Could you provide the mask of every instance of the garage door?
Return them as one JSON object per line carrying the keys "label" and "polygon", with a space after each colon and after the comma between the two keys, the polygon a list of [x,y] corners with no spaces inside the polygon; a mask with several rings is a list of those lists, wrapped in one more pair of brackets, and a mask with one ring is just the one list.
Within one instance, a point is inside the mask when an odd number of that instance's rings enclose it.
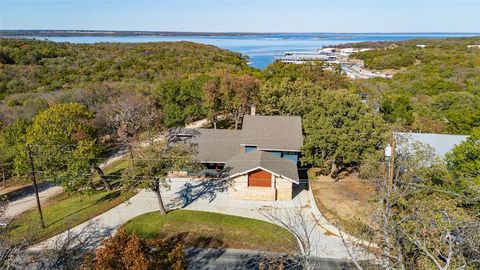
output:
{"label": "garage door", "polygon": [[250,173],[249,172],[248,179],[248,186],[251,187],[271,187],[271,182],[272,184],[271,178],[272,178],[271,174],[265,171],[261,170],[257,170]]}

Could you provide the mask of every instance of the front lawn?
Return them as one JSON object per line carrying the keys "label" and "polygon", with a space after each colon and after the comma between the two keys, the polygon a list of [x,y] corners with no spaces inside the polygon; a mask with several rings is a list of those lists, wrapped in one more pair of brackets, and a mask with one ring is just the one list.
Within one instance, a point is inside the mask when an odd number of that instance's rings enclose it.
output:
{"label": "front lawn", "polygon": [[118,191],[107,192],[103,191],[90,194],[81,194],[69,195],[65,193],[60,194],[50,199],[46,204],[42,205],[43,212],[46,228],[41,230],[38,213],[36,208],[30,210],[15,218],[11,225],[11,229],[10,233],[13,237],[27,234],[29,232],[35,232],[35,241],[39,242],[67,230],[92,218],[101,214],[129,199],[135,193],[122,194]]}
{"label": "front lawn", "polygon": [[185,239],[189,245],[204,248],[230,248],[249,249],[267,251],[277,251],[282,252],[294,250],[296,241],[293,235],[285,229],[273,224],[267,222],[254,219],[240,217],[209,212],[185,210],[174,210],[163,216],[158,212],[152,212],[137,217],[128,222],[124,226],[127,233],[135,232],[140,238],[151,239],[155,239],[167,237],[181,237]]}

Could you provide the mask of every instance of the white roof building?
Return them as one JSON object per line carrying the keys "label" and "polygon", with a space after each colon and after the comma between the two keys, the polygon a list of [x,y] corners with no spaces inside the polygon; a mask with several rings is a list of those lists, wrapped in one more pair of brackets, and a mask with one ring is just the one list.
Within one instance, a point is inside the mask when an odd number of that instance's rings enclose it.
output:
{"label": "white roof building", "polygon": [[436,155],[437,155],[441,158],[444,158],[446,153],[450,152],[455,146],[461,143],[469,137],[465,135],[431,134],[433,133],[419,133],[399,132],[395,132],[395,136],[396,140],[403,141],[404,139],[407,146],[405,147],[411,147],[415,143],[419,143],[431,146],[434,150]]}

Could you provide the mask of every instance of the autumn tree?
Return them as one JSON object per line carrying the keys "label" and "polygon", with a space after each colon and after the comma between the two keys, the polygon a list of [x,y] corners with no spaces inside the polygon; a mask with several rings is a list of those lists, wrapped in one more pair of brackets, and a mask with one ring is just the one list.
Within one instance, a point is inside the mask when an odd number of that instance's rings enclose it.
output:
{"label": "autumn tree", "polygon": [[258,79],[250,75],[242,75],[238,76],[226,75],[221,79],[221,86],[222,98],[226,112],[230,114],[235,119],[235,129],[238,129],[240,121],[244,115],[249,113],[251,107],[256,105],[258,101],[258,94],[260,83]]}
{"label": "autumn tree", "polygon": [[321,167],[330,166],[330,174],[336,173],[340,170],[350,167],[357,168],[366,154],[377,151],[381,147],[386,128],[381,118],[366,105],[355,95],[339,92],[335,93],[325,93],[316,101],[316,105],[311,112],[306,115],[304,119],[303,124],[306,136],[302,151],[303,155],[302,162],[305,164],[310,164]]}
{"label": "autumn tree", "polygon": [[208,120],[213,123],[214,129],[218,128],[217,127],[218,117],[222,112],[223,106],[222,102],[222,98],[219,85],[219,81],[215,80],[211,80],[213,81],[208,81],[204,84],[203,88],[204,96],[204,104]]}
{"label": "autumn tree", "polygon": [[83,269],[104,270],[125,270],[148,269],[167,269],[178,270],[185,269],[185,256],[182,244],[164,240],[147,241],[140,238],[134,233],[128,234],[122,229],[114,235],[104,240],[101,247],[96,250],[96,259],[91,263],[84,265]]}

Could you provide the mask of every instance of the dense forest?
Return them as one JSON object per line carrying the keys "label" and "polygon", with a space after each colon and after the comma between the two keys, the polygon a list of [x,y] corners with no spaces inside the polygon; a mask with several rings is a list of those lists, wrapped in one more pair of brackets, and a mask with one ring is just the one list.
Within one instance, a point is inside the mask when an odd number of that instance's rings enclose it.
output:
{"label": "dense forest", "polygon": [[[158,175],[166,179],[169,172],[183,169],[195,163],[190,149],[178,144],[169,144],[153,147],[153,134],[203,118],[209,119],[213,127],[240,128],[242,118],[254,105],[261,115],[302,115],[305,138],[300,165],[320,168],[322,173],[339,179],[342,173],[359,172],[377,188],[373,205],[383,219],[371,221],[374,226],[361,227],[361,237],[375,244],[375,251],[387,250],[381,261],[393,269],[432,269],[445,261],[459,269],[476,269],[480,260],[478,226],[480,171],[480,48],[468,45],[480,44],[480,37],[440,40],[419,40],[399,42],[364,43],[344,46],[368,47],[374,49],[355,54],[369,69],[388,70],[394,75],[392,79],[351,80],[342,73],[339,65],[325,70],[324,64],[300,65],[273,63],[263,71],[250,68],[242,55],[210,46],[186,42],[129,44],[75,44],[19,39],[0,39],[0,167],[10,176],[26,177],[30,172],[28,155],[34,154],[36,170],[43,172],[39,177],[58,180],[67,192],[82,192],[93,188],[92,177],[95,172],[107,191],[113,188],[98,165],[108,156],[107,149],[119,146],[125,148],[148,138],[152,145],[136,154],[140,159],[131,162],[124,175],[125,183],[160,190]],[[462,134],[471,134],[470,138],[447,155],[446,162],[434,159],[428,149],[419,148],[415,153],[399,151],[391,175],[396,185],[386,186],[385,177],[388,173],[383,153],[392,130]],[[472,268],[462,268],[468,261],[472,261]]]}
{"label": "dense forest", "polygon": [[387,122],[400,124],[403,129],[424,132],[440,133],[469,134],[472,128],[480,126],[480,48],[468,45],[480,44],[480,38],[470,38],[449,39],[441,40],[418,40],[401,42],[376,44],[379,49],[357,53],[354,57],[364,60],[367,68],[380,70],[385,69],[393,69],[397,74],[391,79],[373,79],[358,82],[358,93],[369,96],[368,99],[377,106]]}
{"label": "dense forest", "polygon": [[[68,103],[80,103],[93,113],[91,124],[97,136],[104,141],[116,142],[134,139],[148,127],[175,127],[206,117],[216,126],[220,115],[232,116],[225,126],[239,127],[242,115],[255,105],[260,113],[270,115],[299,115],[304,118],[307,147],[310,138],[317,132],[329,133],[325,126],[320,127],[315,123],[319,115],[337,114],[342,115],[362,111],[361,123],[379,130],[393,129],[423,132],[469,134],[472,129],[480,126],[480,49],[469,45],[480,43],[480,37],[437,40],[433,39],[392,42],[364,43],[341,45],[373,49],[352,55],[363,60],[368,69],[390,70],[394,75],[392,79],[374,78],[366,80],[350,80],[336,68],[327,71],[320,65],[296,65],[273,63],[263,71],[249,67],[245,58],[238,54],[210,46],[187,42],[74,44],[22,39],[0,39],[0,124],[5,134],[11,129],[25,130],[38,113],[55,104]],[[374,150],[371,145],[378,145],[379,134],[366,139],[365,149],[357,147],[356,154],[339,157],[333,165],[343,167],[358,167],[363,156]],[[304,160],[306,164],[323,164],[307,154],[321,145],[311,145],[311,149],[305,151]],[[345,136],[340,136],[347,146],[350,137],[348,128],[340,131]],[[332,145],[339,150],[339,141]],[[129,120],[130,126],[122,122]],[[337,155],[332,152],[324,155]],[[349,127],[354,133],[355,127]]]}

